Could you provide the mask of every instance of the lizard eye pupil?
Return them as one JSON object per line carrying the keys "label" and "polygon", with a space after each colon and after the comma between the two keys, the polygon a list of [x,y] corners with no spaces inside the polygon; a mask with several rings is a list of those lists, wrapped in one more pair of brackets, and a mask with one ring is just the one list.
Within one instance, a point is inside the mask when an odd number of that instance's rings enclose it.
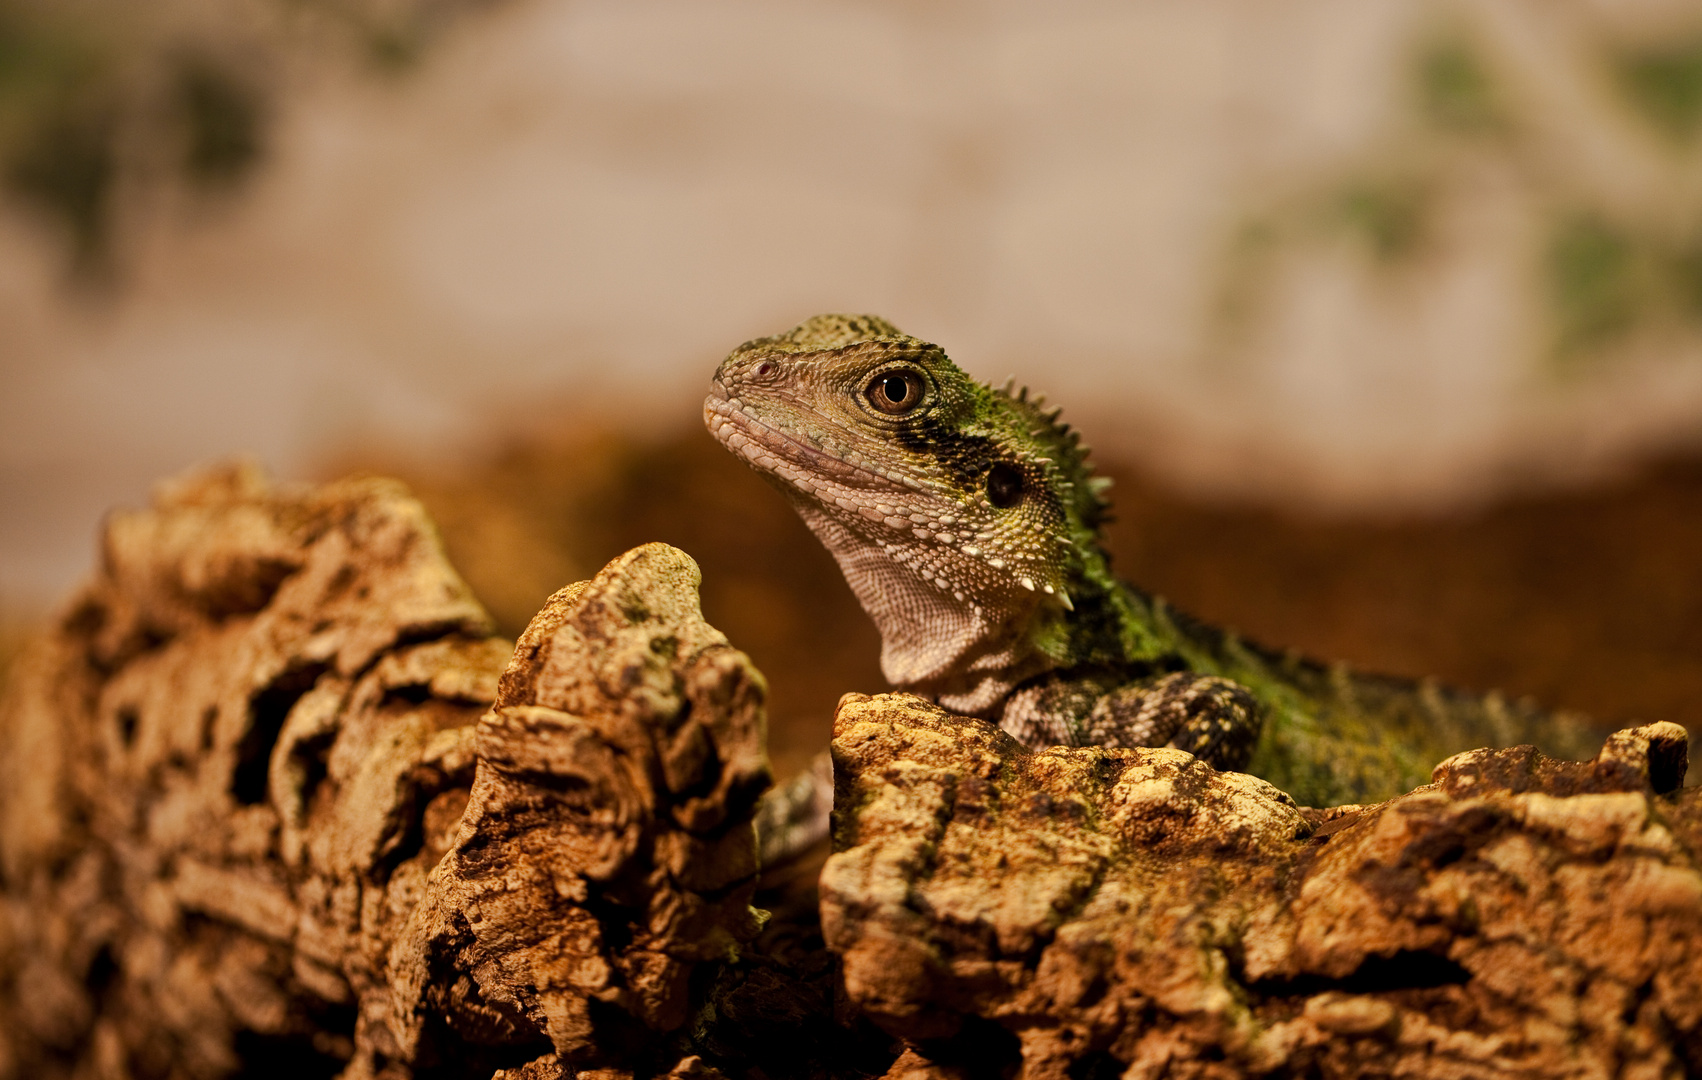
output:
{"label": "lizard eye pupil", "polygon": [[1007,462],[997,462],[989,471],[986,483],[986,490],[989,499],[996,508],[1007,509],[1016,506],[1023,496],[1025,483],[1023,474],[1017,466]]}
{"label": "lizard eye pupil", "polygon": [[877,375],[871,382],[866,392],[868,398],[877,410],[892,415],[899,415],[912,411],[920,405],[924,394],[924,389],[921,377],[914,372],[898,371]]}

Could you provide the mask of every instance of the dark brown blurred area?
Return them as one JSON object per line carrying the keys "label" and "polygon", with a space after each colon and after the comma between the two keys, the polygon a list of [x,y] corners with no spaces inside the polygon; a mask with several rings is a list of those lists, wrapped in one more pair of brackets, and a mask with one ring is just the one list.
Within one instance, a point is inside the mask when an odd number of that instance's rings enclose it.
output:
{"label": "dark brown blurred area", "polygon": [[[1702,732],[1702,489],[1702,460],[1663,463],[1593,488],[1519,498],[1452,516],[1370,519],[1322,516],[1249,505],[1213,505],[1166,488],[1124,463],[1103,463],[1118,512],[1107,539],[1119,574],[1182,608],[1262,642],[1393,674],[1432,675],[1466,688],[1502,690],[1618,723],[1668,718]],[[696,429],[654,442],[614,437],[563,422],[552,436],[520,440],[484,461],[447,471],[386,462],[381,467],[410,481],[437,519],[452,557],[509,635],[516,634],[549,593],[642,541],[664,540],[688,551],[702,567],[705,615],[754,659],[771,681],[772,751],[783,776],[824,744],[840,693],[881,689],[877,636],[831,561],[779,494]]]}

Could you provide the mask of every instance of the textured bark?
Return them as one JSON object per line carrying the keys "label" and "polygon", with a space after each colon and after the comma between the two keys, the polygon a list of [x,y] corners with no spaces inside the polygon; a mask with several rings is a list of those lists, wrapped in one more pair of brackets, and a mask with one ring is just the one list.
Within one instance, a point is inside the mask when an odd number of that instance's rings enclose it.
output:
{"label": "textured bark", "polygon": [[661,544],[633,550],[593,580],[558,592],[521,639],[516,659],[443,557],[429,519],[398,484],[374,479],[278,490],[240,466],[162,487],[151,510],[114,515],[106,530],[101,571],[16,672],[0,726],[0,851],[5,887],[0,1073],[8,1076],[467,1075],[554,1076],[614,1065],[700,1076],[714,1072],[656,1035],[685,1023],[693,966],[728,959],[757,932],[752,804],[766,783],[761,676],[697,612],[695,564]]}
{"label": "textured bark", "polygon": [[1290,1075],[1357,1076],[1680,1076],[1702,1071],[1702,790],[1681,789],[1687,746],[1683,727],[1660,723],[1616,734],[1593,763],[1553,762],[1529,748],[1464,753],[1437,766],[1433,784],[1381,805],[1306,811],[1262,780],[1213,770],[1177,750],[1057,749],[1032,753],[988,723],[951,716],[912,696],[846,697],[835,726],[837,837],[821,883],[825,939],[841,955],[850,1000],[913,1047],[891,1070],[891,1077],[994,1075],[1017,1065],[1025,1078]]}
{"label": "textured bark", "polygon": [[5,890],[4,1071],[12,1075],[215,1076],[260,1065],[327,1076],[353,1055],[358,1034],[378,1020],[386,946],[406,921],[461,812],[474,772],[473,724],[493,694],[509,650],[440,553],[429,519],[396,483],[372,479],[280,491],[240,466],[163,486],[150,510],[112,515],[104,533],[101,569],[51,634],[19,662],[4,708],[0,829]]}
{"label": "textured bark", "polygon": [[493,706],[477,727],[477,776],[454,844],[432,875],[423,901],[390,955],[398,1044],[386,1052],[417,1067],[480,1059],[501,1060],[529,1041],[567,1066],[662,1072],[683,1057],[656,1034],[679,1031],[691,1014],[690,977],[695,965],[734,960],[760,927],[752,907],[757,868],[752,811],[770,776],[763,750],[762,676],[697,612],[697,566],[675,549],[653,543],[620,557],[593,580],[557,592],[521,636]]}
{"label": "textured bark", "polygon": [[752,819],[767,777],[763,679],[700,615],[692,560],[666,545],[644,545],[551,598],[514,646],[495,636],[410,495],[384,479],[281,489],[234,467],[162,487],[152,508],[111,518],[97,576],[15,670],[0,715],[0,1077],[624,1078],[1209,1075],[1677,1075],[1702,1072],[1702,797],[1683,788],[1683,729],[1657,724],[1617,734],[1593,763],[1554,762],[1526,748],[1465,754],[1439,765],[1433,785],[1379,806],[1307,810],[1250,776],[1216,772],[1178,751],[1023,750],[995,729],[902,695],[845,698],[835,736],[837,847],[819,876],[807,861],[758,882]]}

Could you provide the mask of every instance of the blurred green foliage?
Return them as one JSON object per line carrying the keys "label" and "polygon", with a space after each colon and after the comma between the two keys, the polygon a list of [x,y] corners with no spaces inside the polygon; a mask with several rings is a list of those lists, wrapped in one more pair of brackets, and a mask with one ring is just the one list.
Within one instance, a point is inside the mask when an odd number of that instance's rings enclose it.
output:
{"label": "blurred green foliage", "polygon": [[339,27],[344,37],[354,43],[364,61],[380,72],[403,72],[415,66],[442,32],[461,14],[469,10],[493,6],[496,0],[273,0],[287,7],[312,13]]}
{"label": "blurred green foliage", "polygon": [[1463,40],[1451,37],[1435,41],[1421,51],[1417,66],[1417,87],[1423,112],[1430,121],[1443,128],[1465,131],[1485,131],[1499,126],[1500,118],[1496,105],[1493,81],[1486,65],[1474,49]]}
{"label": "blurred green foliage", "polygon": [[1702,130],[1702,36],[1679,44],[1629,51],[1618,57],[1615,67],[1619,83],[1638,112],[1665,134],[1680,142],[1690,141]]}
{"label": "blurred green foliage", "polygon": [[1661,230],[1632,228],[1610,221],[1596,211],[1575,211],[1562,217],[1550,230],[1545,271],[1555,326],[1555,354],[1561,372],[1569,371],[1638,328],[1655,324],[1702,326],[1702,236],[1675,237]]}
{"label": "blurred green foliage", "polygon": [[110,101],[72,99],[45,108],[15,144],[5,148],[4,179],[9,191],[46,213],[66,230],[76,266],[87,268],[99,261],[105,253],[109,233],[111,194],[117,172],[115,146],[116,121]]}
{"label": "blurred green foliage", "polygon": [[1602,344],[1629,329],[1643,300],[1633,242],[1627,234],[1593,214],[1579,213],[1561,222],[1551,234],[1547,256],[1549,285],[1558,321],[1559,345],[1564,354]]}
{"label": "blurred green foliage", "polygon": [[[1218,313],[1225,350],[1256,340],[1252,326],[1266,316],[1273,278],[1284,272],[1286,252],[1350,238],[1370,257],[1368,269],[1379,273],[1410,265],[1424,252],[1435,221],[1491,190],[1511,191],[1546,224],[1535,231],[1529,257],[1537,293],[1544,298],[1547,348],[1531,359],[1553,375],[1567,377],[1629,353],[1618,348],[1635,335],[1702,332],[1702,225],[1697,225],[1702,196],[1692,180],[1671,186],[1676,203],[1616,199],[1586,171],[1556,168],[1577,151],[1561,125],[1525,122],[1515,105],[1543,100],[1542,93],[1514,94],[1521,72],[1500,70],[1470,26],[1443,22],[1415,39],[1404,96],[1409,111],[1388,129],[1388,138],[1368,155],[1329,167],[1312,186],[1244,223],[1226,259]],[[1573,72],[1586,92],[1624,93],[1644,119],[1676,139],[1693,140],[1702,134],[1702,33],[1669,35],[1669,44],[1613,54],[1617,82],[1605,83],[1587,70]],[[1666,162],[1694,175],[1694,158]]]}
{"label": "blurred green foliage", "polygon": [[183,131],[183,170],[192,179],[203,185],[228,184],[241,179],[254,165],[261,154],[265,115],[263,100],[257,88],[235,78],[231,72],[199,55],[182,58],[175,73],[173,106]]}
{"label": "blurred green foliage", "polygon": [[1365,240],[1374,256],[1381,262],[1393,262],[1413,254],[1418,248],[1425,226],[1426,196],[1421,184],[1397,180],[1393,181],[1358,183],[1348,186],[1339,195],[1335,207],[1341,221]]}
{"label": "blurred green foliage", "polygon": [[489,0],[230,0],[197,16],[167,5],[155,9],[129,0],[87,0],[72,6],[50,0],[0,0],[0,192],[54,225],[66,240],[73,269],[82,273],[107,269],[119,227],[117,207],[125,187],[168,182],[206,193],[234,189],[264,160],[274,99],[285,90],[277,77],[283,52],[329,41],[351,44],[355,61],[387,72],[411,67],[455,14]]}
{"label": "blurred green foliage", "polygon": [[1673,255],[1671,261],[1671,272],[1675,297],[1682,311],[1693,320],[1702,321],[1702,242],[1693,240]]}
{"label": "blurred green foliage", "polygon": [[64,227],[79,263],[92,259],[101,247],[115,165],[113,149],[114,111],[105,96],[93,91],[110,64],[94,40],[74,32],[70,26],[14,4],[0,3],[0,178],[10,192],[46,212]]}
{"label": "blurred green foliage", "polygon": [[[1549,234],[1544,271],[1555,324],[1556,357],[1563,372],[1643,326],[1658,323],[1702,324],[1702,237],[1651,222],[1635,225],[1613,221],[1597,210],[1577,210],[1561,215]],[[1622,50],[1613,59],[1614,84],[1643,120],[1679,145],[1691,144],[1702,131],[1702,37],[1692,34],[1664,44]]]}
{"label": "blurred green foliage", "polygon": [[100,25],[97,8],[78,9],[77,16],[16,0],[0,0],[0,181],[8,194],[56,225],[66,238],[76,270],[100,269],[110,252],[118,187],[165,161],[175,175],[197,186],[228,185],[241,179],[259,158],[265,135],[262,87],[207,46],[135,33],[134,40]]}

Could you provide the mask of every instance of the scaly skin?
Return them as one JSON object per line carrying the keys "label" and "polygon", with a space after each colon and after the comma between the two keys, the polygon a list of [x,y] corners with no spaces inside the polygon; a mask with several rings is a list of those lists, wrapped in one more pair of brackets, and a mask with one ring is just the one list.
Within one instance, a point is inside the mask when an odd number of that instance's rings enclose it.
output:
{"label": "scaly skin", "polygon": [[890,682],[958,712],[993,719],[1028,745],[1178,746],[1222,768],[1246,769],[1280,786],[1306,805],[1378,801],[1425,782],[1434,763],[1471,746],[1537,742],[1553,754],[1588,756],[1600,735],[1582,718],[1557,716],[1493,695],[1478,697],[1419,682],[1363,675],[1260,647],[1167,608],[1163,601],[1116,579],[1099,541],[1108,506],[1076,435],[1023,391],[992,389],[961,372],[939,347],[910,337],[875,316],[824,315],[781,335],[747,342],[720,365],[704,410],[710,432],[781,489],[835,558],[883,637],[882,668]]}

